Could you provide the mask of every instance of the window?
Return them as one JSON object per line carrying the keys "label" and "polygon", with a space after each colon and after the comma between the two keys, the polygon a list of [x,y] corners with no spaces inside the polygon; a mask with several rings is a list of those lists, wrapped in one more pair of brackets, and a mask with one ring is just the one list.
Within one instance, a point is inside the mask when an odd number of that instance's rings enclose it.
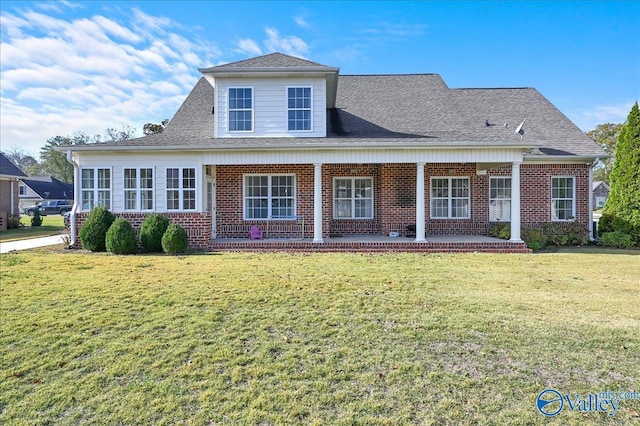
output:
{"label": "window", "polygon": [[489,202],[489,211],[490,221],[510,221],[511,205],[511,177],[490,177]]}
{"label": "window", "polygon": [[253,113],[252,88],[229,88],[228,104],[229,122],[229,131],[236,132],[242,131],[249,132],[253,130]]}
{"label": "window", "polygon": [[290,219],[295,218],[295,175],[246,175],[244,178],[244,219],[267,219],[271,218],[280,219]]}
{"label": "window", "polygon": [[195,168],[168,168],[166,171],[166,202],[167,210],[196,210],[196,175]]}
{"label": "window", "polygon": [[85,211],[91,210],[95,206],[101,206],[107,209],[111,209],[111,169],[107,168],[83,168],[81,171],[81,208]]}
{"label": "window", "polygon": [[19,185],[19,195],[21,196],[26,195],[26,186],[24,185]]}
{"label": "window", "polygon": [[573,220],[575,216],[575,184],[574,177],[552,177],[551,215],[553,221],[560,221]]}
{"label": "window", "polygon": [[373,178],[368,177],[362,178],[341,177],[339,178],[334,178],[334,218],[339,219],[373,219]]}
{"label": "window", "polygon": [[430,199],[431,205],[431,218],[470,218],[470,201],[469,178],[431,178],[431,195]]}
{"label": "window", "polygon": [[311,131],[311,87],[291,87],[287,89],[288,105],[288,131]]}
{"label": "window", "polygon": [[153,210],[153,168],[124,168],[124,210]]}

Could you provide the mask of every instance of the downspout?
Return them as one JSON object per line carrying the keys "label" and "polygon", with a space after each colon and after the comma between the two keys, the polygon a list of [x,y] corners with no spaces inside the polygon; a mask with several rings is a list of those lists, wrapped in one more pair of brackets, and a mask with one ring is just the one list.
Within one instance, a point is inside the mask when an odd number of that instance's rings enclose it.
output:
{"label": "downspout", "polygon": [[18,181],[18,178],[13,178],[15,179],[10,181],[10,215],[11,213],[10,219],[12,219],[15,214],[14,203],[14,180]]}
{"label": "downspout", "polygon": [[589,167],[588,184],[589,203],[588,204],[589,208],[589,213],[588,217],[589,223],[588,230],[589,228],[589,238],[591,242],[595,241],[595,233],[596,229],[594,229],[593,220],[594,203],[593,202],[593,169],[599,161],[597,157]]}
{"label": "downspout", "polygon": [[77,239],[76,222],[76,214],[80,197],[79,194],[79,186],[80,182],[79,177],[79,167],[78,163],[73,160],[71,150],[67,150],[66,158],[69,163],[73,165],[74,171],[74,202],[71,210],[70,217],[70,245],[72,248],[75,244]]}

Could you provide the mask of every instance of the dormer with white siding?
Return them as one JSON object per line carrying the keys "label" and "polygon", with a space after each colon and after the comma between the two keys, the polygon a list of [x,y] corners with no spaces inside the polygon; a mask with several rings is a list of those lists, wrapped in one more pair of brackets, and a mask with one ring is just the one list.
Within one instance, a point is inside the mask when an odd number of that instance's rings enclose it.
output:
{"label": "dormer with white siding", "polygon": [[274,53],[256,58],[199,70],[214,88],[214,138],[321,137],[327,137],[327,110],[335,107],[339,69],[278,53]]}

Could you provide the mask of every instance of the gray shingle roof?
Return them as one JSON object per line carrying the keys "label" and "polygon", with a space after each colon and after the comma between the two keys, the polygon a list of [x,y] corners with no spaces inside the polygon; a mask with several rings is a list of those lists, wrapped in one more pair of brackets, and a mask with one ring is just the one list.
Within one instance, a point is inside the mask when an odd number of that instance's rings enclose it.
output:
{"label": "gray shingle roof", "polygon": [[20,179],[42,198],[45,199],[73,199],[74,197],[73,184],[67,184],[51,176],[36,176],[32,177]]}
{"label": "gray shingle roof", "polygon": [[[335,147],[354,146],[389,147],[431,146],[436,147],[527,145],[538,148],[532,150],[528,157],[555,156],[602,157],[606,155],[594,142],[534,88],[449,89],[438,74],[418,74],[414,75],[347,75],[338,77],[336,108],[327,111],[327,138],[214,138],[213,101],[213,87],[203,78],[197,83],[163,133],[125,141],[103,143],[103,147],[139,147],[143,149],[220,149],[267,147]],[[320,64],[280,54],[273,54],[221,66],[228,67],[300,66],[304,64],[315,67]],[[524,139],[502,126],[506,121],[515,128],[526,117]],[[88,145],[78,149],[93,149]]]}
{"label": "gray shingle roof", "polygon": [[7,157],[0,153],[0,175],[11,176],[17,176],[19,177],[26,176],[26,174],[13,164]]}
{"label": "gray shingle roof", "polygon": [[328,70],[333,70],[334,68],[304,59],[276,52],[269,54],[245,60],[230,63],[212,67],[200,69],[201,72],[206,73],[218,71],[222,71],[236,69],[240,68],[244,69],[249,68],[309,68],[313,69],[324,68]]}

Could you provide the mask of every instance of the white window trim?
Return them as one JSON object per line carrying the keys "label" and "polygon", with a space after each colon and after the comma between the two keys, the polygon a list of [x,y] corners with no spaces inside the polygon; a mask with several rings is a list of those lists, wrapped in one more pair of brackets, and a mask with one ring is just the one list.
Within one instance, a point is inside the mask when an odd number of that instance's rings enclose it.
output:
{"label": "white window trim", "polygon": [[[314,111],[313,107],[314,103],[314,95],[313,86],[308,85],[304,86],[287,86],[285,89],[286,115],[285,120],[285,128],[288,133],[312,133],[314,130]],[[289,89],[294,89],[298,88],[310,88],[310,109],[309,107],[310,115],[310,130],[289,130],[288,125],[288,114],[290,110],[306,110],[306,108],[301,109],[288,107],[288,99],[289,101],[288,92]]]}
{"label": "white window trim", "polygon": [[[141,166],[139,167],[122,167],[122,174],[123,203],[122,207],[123,211],[132,212],[149,212],[155,210],[156,195],[155,190],[156,174],[154,166]],[[141,169],[151,169],[152,173],[152,184],[151,188],[144,188],[144,190],[150,190],[152,193],[152,209],[144,209],[140,208],[142,205],[141,193],[143,189],[141,186]],[[125,170],[132,169],[136,170],[136,188],[126,188],[126,183]],[[128,191],[136,191],[136,209],[126,209],[126,198],[125,193]]]}
{"label": "white window trim", "polygon": [[[429,198],[430,202],[429,209],[430,219],[457,220],[467,220],[471,218],[471,194],[472,190],[471,185],[471,180],[469,176],[431,176],[430,181],[429,194]],[[466,198],[468,202],[468,215],[464,217],[452,217],[452,202],[453,198],[451,195],[451,183],[452,179],[466,179],[469,185],[468,190],[468,195]],[[433,198],[431,194],[434,179],[445,179],[449,181],[447,198],[448,206],[447,205],[448,217],[432,216],[433,206]],[[462,199],[464,198],[456,197],[456,199]]]}
{"label": "white window trim", "polygon": [[[113,193],[114,189],[113,169],[112,167],[81,167],[80,174],[80,197],[79,204],[81,212],[82,211],[90,211],[93,207],[101,205],[97,203],[99,191],[108,191],[104,188],[99,188],[98,183],[99,178],[98,175],[98,170],[109,170],[109,203],[108,210],[113,210]],[[84,170],[94,170],[93,181],[93,187],[88,189],[83,188],[82,183],[83,183],[82,172]],[[83,209],[83,193],[89,191],[93,191],[93,204],[89,210]]]}
{"label": "white window trim", "polygon": [[[189,212],[193,212],[198,210],[198,195],[200,190],[199,183],[199,176],[198,167],[192,166],[175,166],[169,167],[169,166],[165,168],[164,178],[165,190],[164,198],[165,196],[164,207],[166,212],[178,212],[182,211]],[[167,186],[167,173],[169,169],[179,169],[179,187],[169,189]],[[183,186],[183,169],[194,169],[195,188],[189,188],[185,189]],[[184,190],[193,190],[195,193],[195,203],[193,209],[183,209],[184,195]],[[179,209],[172,209],[168,208],[168,191],[173,191],[178,190],[178,199]]]}
{"label": "white window trim", "polygon": [[[491,198],[491,190],[492,186],[491,183],[493,180],[504,179],[511,179],[511,175],[506,176],[491,176],[489,183],[489,218],[490,222],[510,222],[511,218],[510,217],[510,208],[509,211],[509,218],[505,219],[491,219],[491,201],[496,200],[500,200],[504,201],[508,199],[510,206],[512,201],[512,197],[506,198]],[[509,189],[511,189],[510,187],[509,185]]]}
{"label": "white window trim", "polygon": [[[242,198],[243,220],[248,221],[265,220],[288,221],[295,220],[298,218],[297,213],[297,181],[295,173],[245,173],[242,178],[243,193]],[[294,193],[292,197],[293,199],[293,216],[289,217],[274,217],[270,214],[265,218],[248,218],[247,215],[246,206],[247,192],[246,177],[253,177],[255,176],[265,176],[269,177],[268,186],[268,193],[267,197],[268,201],[268,211],[271,212],[272,192],[272,185],[271,178],[275,176],[279,177],[284,176],[289,176],[293,177],[293,187]]]}
{"label": "white window trim", "polygon": [[[332,197],[332,201],[333,219],[338,220],[370,220],[375,218],[375,181],[373,176],[337,176],[333,178]],[[354,217],[355,207],[355,199],[356,201],[355,193],[351,198],[351,207],[352,217],[342,217],[336,215],[336,210],[335,206],[336,198],[335,190],[336,186],[336,181],[341,179],[344,180],[352,180],[352,190],[356,191],[355,190],[355,180],[367,179],[371,179],[371,186],[372,190],[371,199],[371,216],[367,217]]]}
{"label": "white window trim", "polygon": [[[572,175],[558,175],[556,176],[551,176],[550,183],[550,196],[551,194],[550,208],[551,222],[571,222],[575,221],[576,213],[576,177]],[[571,198],[572,202],[572,211],[571,215],[569,219],[559,219],[555,217],[554,212],[554,200],[568,200],[568,198],[553,198],[553,179],[561,179],[563,178],[572,178],[572,191],[573,197]]]}
{"label": "white window trim", "polygon": [[[255,133],[255,90],[253,86],[231,86],[227,88],[227,128],[229,133],[237,134],[248,133]],[[252,107],[250,109],[242,108],[233,108],[235,109],[230,108],[230,89],[251,89],[251,103]],[[230,116],[232,111],[251,111],[251,130],[231,130],[230,120],[231,120]]]}

